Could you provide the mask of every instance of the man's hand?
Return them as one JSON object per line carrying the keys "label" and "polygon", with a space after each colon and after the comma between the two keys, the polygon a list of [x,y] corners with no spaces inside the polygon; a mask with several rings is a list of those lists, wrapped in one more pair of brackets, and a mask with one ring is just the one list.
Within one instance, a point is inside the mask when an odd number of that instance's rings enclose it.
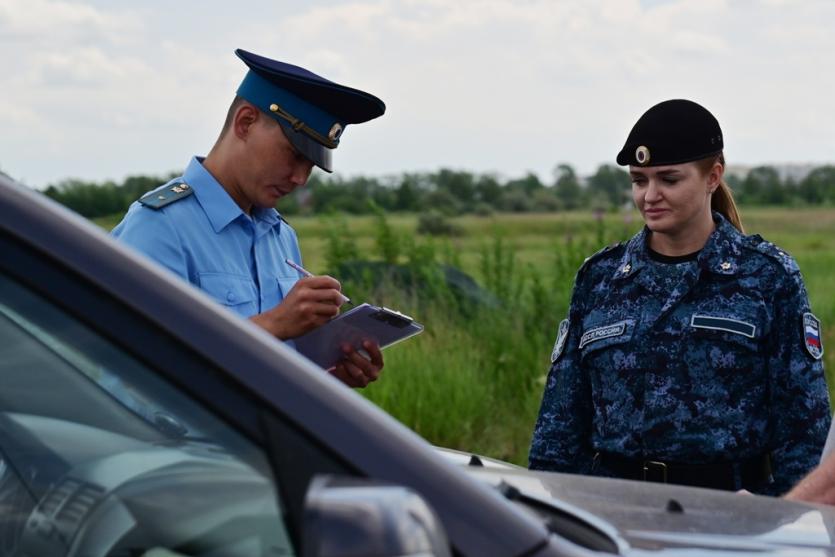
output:
{"label": "man's hand", "polygon": [[299,336],[327,322],[338,314],[342,298],[340,293],[342,285],[335,279],[328,276],[316,276],[299,279],[281,303],[269,310],[249,318],[257,325],[263,328],[278,338],[284,340]]}
{"label": "man's hand", "polygon": [[367,354],[368,358],[348,344],[341,346],[345,357],[329,372],[350,387],[364,387],[378,378],[384,365],[382,354],[379,347],[376,343],[367,340],[362,343],[363,351]]}
{"label": "man's hand", "polygon": [[830,454],[812,471],[805,477],[788,493],[783,498],[795,501],[801,501],[831,505],[835,505],[835,454]]}

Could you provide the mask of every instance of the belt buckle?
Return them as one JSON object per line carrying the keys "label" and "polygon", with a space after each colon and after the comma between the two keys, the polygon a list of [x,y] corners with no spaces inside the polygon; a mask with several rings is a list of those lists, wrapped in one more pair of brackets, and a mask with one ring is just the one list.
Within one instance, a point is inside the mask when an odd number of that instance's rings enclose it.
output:
{"label": "belt buckle", "polygon": [[[644,461],[643,466],[643,480],[664,483],[668,483],[667,468],[667,464],[660,461]],[[656,473],[660,475],[660,480],[655,477]]]}

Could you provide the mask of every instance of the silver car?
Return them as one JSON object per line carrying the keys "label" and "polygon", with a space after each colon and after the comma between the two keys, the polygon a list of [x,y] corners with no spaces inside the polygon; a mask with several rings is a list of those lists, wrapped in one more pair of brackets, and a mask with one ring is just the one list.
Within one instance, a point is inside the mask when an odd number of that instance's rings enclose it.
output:
{"label": "silver car", "polygon": [[834,555],[832,509],[766,498],[663,485],[534,472],[485,458],[437,449],[287,347],[111,239],[92,224],[38,194],[0,176],[0,556],[318,556],[322,557],[436,555],[532,557],[551,555]]}

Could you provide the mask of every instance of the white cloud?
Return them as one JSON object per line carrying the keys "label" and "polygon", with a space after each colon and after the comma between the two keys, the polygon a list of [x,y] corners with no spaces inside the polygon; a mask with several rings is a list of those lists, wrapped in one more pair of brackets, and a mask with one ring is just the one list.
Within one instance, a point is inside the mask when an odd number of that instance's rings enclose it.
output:
{"label": "white cloud", "polygon": [[122,33],[139,29],[134,20],[125,13],[110,13],[79,2],[73,2],[58,0],[0,0],[0,29],[5,37],[40,44],[58,44],[67,39],[99,40],[116,41]]}
{"label": "white cloud", "polygon": [[80,46],[67,51],[54,50],[35,54],[30,58],[29,78],[28,85],[38,88],[67,87],[98,87],[129,79],[135,74],[149,73],[149,68],[138,59],[115,59],[99,48],[84,46]]}

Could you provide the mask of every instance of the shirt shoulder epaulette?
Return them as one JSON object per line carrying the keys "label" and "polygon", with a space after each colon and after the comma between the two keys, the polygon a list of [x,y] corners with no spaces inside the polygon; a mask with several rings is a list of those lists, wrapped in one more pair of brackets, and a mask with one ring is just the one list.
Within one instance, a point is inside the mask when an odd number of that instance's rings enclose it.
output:
{"label": "shirt shoulder epaulette", "polygon": [[763,239],[758,233],[747,237],[743,242],[744,246],[765,256],[771,260],[777,262],[784,271],[789,274],[799,273],[800,269],[795,259],[784,250],[772,243]]}
{"label": "shirt shoulder epaulette", "polygon": [[170,204],[183,199],[193,194],[193,190],[188,184],[181,182],[173,182],[146,194],[138,200],[144,206],[156,210],[158,210]]}
{"label": "shirt shoulder epaulette", "polygon": [[624,246],[624,242],[618,242],[605,247],[592,255],[586,258],[577,273],[577,278],[583,275],[594,264],[608,257],[616,256],[620,256],[620,249]]}

